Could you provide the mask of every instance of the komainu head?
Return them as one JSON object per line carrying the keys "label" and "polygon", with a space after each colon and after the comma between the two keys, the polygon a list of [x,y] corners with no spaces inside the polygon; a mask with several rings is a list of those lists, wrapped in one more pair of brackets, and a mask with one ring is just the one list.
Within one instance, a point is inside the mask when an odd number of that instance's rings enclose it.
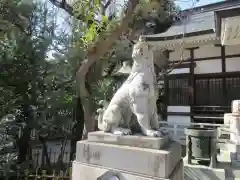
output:
{"label": "komainu head", "polygon": [[140,36],[139,41],[134,45],[133,49],[132,58],[135,60],[149,59],[150,58],[153,56],[152,48],[151,47],[146,41],[144,38],[145,37]]}

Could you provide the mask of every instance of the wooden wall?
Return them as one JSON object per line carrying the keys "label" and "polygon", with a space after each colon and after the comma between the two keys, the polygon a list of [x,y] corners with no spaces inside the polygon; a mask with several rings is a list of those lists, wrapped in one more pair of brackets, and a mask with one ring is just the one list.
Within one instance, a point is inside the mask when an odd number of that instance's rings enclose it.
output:
{"label": "wooden wall", "polygon": [[[182,54],[184,61],[166,77],[166,89],[165,91],[167,95],[166,102],[168,105],[168,121],[172,122],[176,121],[181,121],[184,123],[190,123],[190,121],[202,121],[206,122],[217,121],[221,123],[223,114],[224,112],[229,111],[229,107],[232,100],[240,98],[240,46],[226,46],[226,47],[219,45],[206,45],[201,47],[186,49],[181,53],[181,50],[177,49],[173,51],[168,51],[169,55],[169,67],[179,62]],[[190,109],[189,112],[184,111],[186,108]]]}

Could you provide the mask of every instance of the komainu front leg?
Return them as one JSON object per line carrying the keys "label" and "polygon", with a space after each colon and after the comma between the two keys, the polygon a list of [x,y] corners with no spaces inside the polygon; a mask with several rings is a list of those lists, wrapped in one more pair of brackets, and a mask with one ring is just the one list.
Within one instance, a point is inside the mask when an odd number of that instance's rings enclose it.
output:
{"label": "komainu front leg", "polygon": [[99,116],[98,123],[98,128],[103,131],[105,132],[109,132],[113,133],[116,128],[118,127],[122,117],[121,116],[121,112],[119,111],[119,107],[116,105],[112,105],[108,107],[103,114],[103,117]]}
{"label": "komainu front leg", "polygon": [[138,122],[144,135],[148,136],[157,137],[161,136],[161,133],[159,131],[155,130],[152,129],[150,125],[149,109],[148,105],[148,101],[147,97],[138,97],[134,100],[133,107],[133,113],[136,115],[137,119]]}
{"label": "komainu front leg", "polygon": [[121,108],[116,104],[112,104],[114,105],[109,106],[105,112],[101,122],[100,120],[98,121],[102,123],[100,124],[99,122],[99,129],[100,129],[106,132],[111,132],[112,134],[119,135],[128,135],[132,134],[131,130],[127,128],[124,128],[120,127],[120,124],[123,122],[124,118],[122,115],[122,113]]}
{"label": "komainu front leg", "polygon": [[151,121],[151,125],[152,129],[156,130],[158,133],[158,135],[157,136],[159,137],[164,135],[160,132],[159,121],[159,117],[157,113],[154,113],[152,118]]}
{"label": "komainu front leg", "polygon": [[156,99],[157,98],[153,97],[151,99],[150,97],[148,109],[149,110],[149,114],[151,118],[150,120],[151,122],[151,127],[156,130],[159,130],[159,117],[157,113]]}
{"label": "komainu front leg", "polygon": [[152,129],[158,130],[159,128],[159,118],[157,113],[154,113],[151,120],[151,125]]}
{"label": "komainu front leg", "polygon": [[156,99],[155,98],[151,98],[151,100],[149,102],[149,113],[151,116],[150,123],[151,121],[150,125],[151,123],[151,128],[157,131],[158,131],[158,136],[162,136],[163,135],[160,131],[159,118],[158,114],[157,113]]}
{"label": "komainu front leg", "polygon": [[117,128],[113,131],[114,136],[115,135],[123,136],[128,135],[132,135],[132,131],[130,129],[126,128],[123,128],[119,127]]}

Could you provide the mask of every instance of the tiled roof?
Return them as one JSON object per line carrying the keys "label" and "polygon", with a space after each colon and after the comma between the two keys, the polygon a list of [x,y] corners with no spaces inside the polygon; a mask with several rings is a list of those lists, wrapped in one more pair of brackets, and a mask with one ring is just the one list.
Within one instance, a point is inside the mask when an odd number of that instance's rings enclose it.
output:
{"label": "tiled roof", "polygon": [[193,36],[207,34],[211,34],[216,32],[215,19],[216,14],[215,12],[227,9],[239,8],[240,6],[240,1],[238,0],[230,0],[232,1],[227,1],[215,3],[195,8],[182,11],[181,14],[188,17],[188,19],[176,23],[171,26],[166,32],[158,34],[149,35],[145,36],[148,41],[161,41],[179,39],[183,38],[183,33],[185,37]]}
{"label": "tiled roof", "polygon": [[147,36],[147,39],[151,40],[151,37],[158,37],[160,41],[161,40],[174,39],[170,37],[181,36],[182,37],[184,33],[186,35],[199,32],[206,32],[211,31],[209,32],[215,31],[215,27],[214,12],[206,12],[204,13],[196,14],[188,17],[188,20],[183,20],[185,21],[178,22],[172,25],[166,32],[158,34],[150,35]]}

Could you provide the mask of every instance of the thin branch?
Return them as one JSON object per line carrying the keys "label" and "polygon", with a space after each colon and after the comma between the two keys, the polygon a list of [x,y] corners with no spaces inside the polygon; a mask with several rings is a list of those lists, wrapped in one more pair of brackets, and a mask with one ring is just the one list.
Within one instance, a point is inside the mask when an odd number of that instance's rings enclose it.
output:
{"label": "thin branch", "polygon": [[[73,7],[66,2],[66,0],[59,1],[55,0],[49,0],[53,5],[66,11],[70,16],[74,16],[74,11]],[[85,19],[84,16],[80,15],[76,17],[76,19],[81,20],[81,21]],[[93,20],[99,23],[101,22],[96,19]]]}
{"label": "thin branch", "polygon": [[[105,55],[107,51],[109,51],[116,41],[122,34],[124,32],[128,29],[129,24],[132,22],[134,11],[139,2],[138,0],[129,0],[127,8],[125,18],[124,16],[120,23],[113,32],[106,35],[104,34],[99,38],[100,40],[99,41],[95,43],[95,45],[88,50],[88,58],[86,61],[84,61],[78,71],[78,75],[83,75],[84,77],[87,73],[90,67],[94,64],[96,60],[98,60]],[[90,57],[91,55],[91,58],[89,58]]]}
{"label": "thin branch", "polygon": [[59,8],[64,9],[69,15],[73,16],[75,14],[73,13],[73,9],[67,2],[66,4],[66,0],[59,1],[57,0],[49,0],[52,4]]}
{"label": "thin branch", "polygon": [[104,6],[105,11],[106,10],[112,2],[114,0],[108,0],[106,4]]}

